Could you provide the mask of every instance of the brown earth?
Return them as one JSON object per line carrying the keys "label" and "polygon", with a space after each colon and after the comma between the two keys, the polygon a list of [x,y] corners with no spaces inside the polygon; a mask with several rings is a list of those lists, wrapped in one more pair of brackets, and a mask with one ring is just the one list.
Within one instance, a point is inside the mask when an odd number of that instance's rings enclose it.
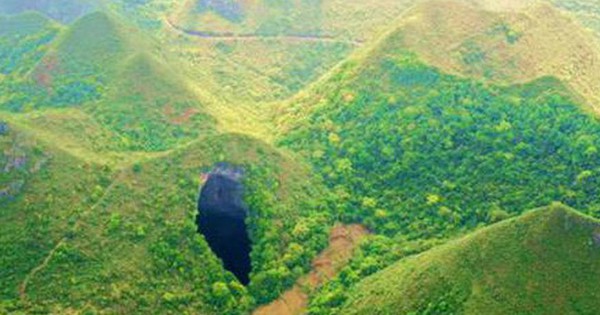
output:
{"label": "brown earth", "polygon": [[313,260],[311,272],[298,280],[296,284],[293,288],[285,292],[280,298],[269,304],[261,307],[256,310],[252,315],[298,315],[303,314],[306,310],[308,299],[308,292],[316,288],[327,280],[335,276],[338,270],[348,262],[352,256],[354,249],[359,245],[360,241],[368,232],[362,225],[338,225],[332,229],[330,236],[329,245],[320,255]]}

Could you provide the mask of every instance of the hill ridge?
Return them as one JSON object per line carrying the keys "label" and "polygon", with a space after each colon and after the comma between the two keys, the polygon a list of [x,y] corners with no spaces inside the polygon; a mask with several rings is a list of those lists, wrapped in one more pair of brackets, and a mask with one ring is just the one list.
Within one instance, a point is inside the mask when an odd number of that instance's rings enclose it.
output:
{"label": "hill ridge", "polygon": [[[517,313],[528,310],[538,314],[592,314],[600,309],[595,291],[591,288],[600,278],[600,272],[593,266],[600,267],[600,220],[589,217],[561,204],[556,203],[550,206],[529,211],[520,216],[484,228],[415,256],[404,259],[364,280],[352,289],[351,297],[343,309],[344,314],[387,314],[391,312],[407,313],[438,312],[461,312],[467,314],[480,314],[484,309],[491,314],[503,314],[510,310]],[[577,305],[567,303],[570,298],[577,298]],[[412,281],[416,286],[409,286]]]}

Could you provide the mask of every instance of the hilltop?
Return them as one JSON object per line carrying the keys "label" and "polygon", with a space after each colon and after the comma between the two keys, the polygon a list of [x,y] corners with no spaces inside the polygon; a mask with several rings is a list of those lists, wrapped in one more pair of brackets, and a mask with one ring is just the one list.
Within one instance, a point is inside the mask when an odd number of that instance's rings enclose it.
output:
{"label": "hilltop", "polygon": [[363,224],[378,235],[331,285],[327,285],[311,298],[311,314],[334,314],[347,297],[345,292],[359,279],[380,270],[408,254],[403,245],[417,241],[416,252],[427,248],[426,241],[436,242],[518,215],[525,209],[540,207],[558,200],[592,216],[598,216],[595,187],[599,166],[594,157],[600,144],[598,119],[583,110],[578,98],[556,77],[544,77],[522,84],[505,85],[474,76],[460,76],[427,64],[418,52],[412,51],[404,45],[407,35],[395,28],[368,48],[359,52],[301,94],[276,109],[280,146],[296,151],[307,159],[334,194],[335,208],[331,210],[342,222]]}
{"label": "hilltop", "polygon": [[402,234],[415,238],[437,237],[496,220],[498,212],[503,216],[519,213],[524,208],[536,208],[557,200],[593,215],[597,214],[594,187],[587,184],[598,181],[596,170],[600,166],[593,157],[600,145],[599,123],[596,119],[584,113],[561,82],[549,77],[521,85],[501,86],[448,74],[424,63],[416,54],[399,49],[404,37],[399,33],[393,33],[368,52],[351,59],[305,94],[286,104],[279,117],[280,145],[299,152],[308,159],[339,199],[337,213],[348,222],[362,222],[373,229],[390,236]]}
{"label": "hilltop", "polygon": [[[460,308],[481,313],[522,302],[523,307],[594,310],[592,280],[597,282],[595,270],[583,275],[572,269],[596,268],[597,222],[557,205],[522,215],[523,211],[558,201],[594,218],[600,216],[600,121],[585,109],[593,106],[597,91],[598,43],[592,32],[582,27],[583,19],[571,0],[560,0],[562,9],[535,1],[336,1],[209,1],[199,0],[89,1],[94,10],[70,11],[70,5],[87,2],[64,0],[57,2],[7,2],[20,7],[0,16],[0,228],[1,268],[0,313],[77,313],[246,314],[270,304],[280,308],[290,294],[313,314],[332,314],[344,307],[367,312],[354,304],[374,300],[383,312],[393,311],[397,300],[411,310],[436,312]],[[203,185],[219,164],[239,169],[248,211],[244,224],[252,244],[250,283],[245,287],[224,266],[195,226]],[[392,279],[388,270],[397,270],[416,283],[431,272],[408,269],[429,263],[448,275],[424,280],[424,297],[403,282],[393,283],[415,297],[408,302],[379,285]],[[333,226],[349,226],[367,235],[358,242],[325,248]],[[567,258],[536,269],[527,285],[535,292],[519,300],[510,293],[527,279],[518,266],[537,267],[536,259],[556,260],[560,255]],[[560,293],[538,286],[555,283],[565,277],[572,301],[547,300]],[[494,271],[493,283],[481,282],[481,273],[467,274],[471,262]],[[54,16],[55,4],[64,4],[65,18]],[[484,293],[506,299],[497,306]],[[504,275],[502,263],[519,279]],[[306,290],[303,279],[316,280]],[[572,287],[571,280],[582,282],[582,288]],[[436,246],[466,234],[471,236]],[[460,254],[473,258],[463,263]],[[390,302],[376,300],[389,295]]]}
{"label": "hilltop", "polygon": [[[185,76],[177,72],[178,60],[162,50],[151,36],[135,29],[120,17],[110,12],[94,12],[67,26],[55,26],[57,34],[47,43],[35,47],[41,53],[28,69],[2,79],[13,80],[6,95],[14,99],[2,103],[0,144],[2,224],[1,247],[5,249],[2,279],[8,280],[0,293],[0,312],[64,312],[81,311],[180,313],[190,311],[212,314],[244,314],[257,305],[274,299],[310,268],[311,259],[326,245],[328,232],[334,221],[324,210],[328,202],[319,178],[313,177],[307,165],[293,154],[254,137],[264,127],[241,123],[247,121],[256,123],[251,115],[224,105],[208,91],[191,87]],[[252,283],[245,289],[219,262],[196,229],[197,200],[203,174],[222,161],[242,166],[246,170],[247,202],[254,211],[250,219],[251,235],[254,241]]]}
{"label": "hilltop", "polygon": [[335,0],[290,2],[250,1],[220,1],[187,0],[171,6],[162,16],[161,36],[177,55],[188,62],[183,69],[193,82],[201,82],[228,102],[253,104],[280,101],[295,94],[327,72],[368,40],[383,32],[394,20],[412,4],[414,0],[368,2],[362,1],[339,1]]}
{"label": "hilltop", "polygon": [[64,23],[69,23],[90,12],[94,9],[96,4],[94,0],[41,0],[5,0],[0,3],[0,14],[18,14],[27,11],[37,11],[51,18]]}
{"label": "hilltop", "polygon": [[[324,190],[316,179],[311,179],[308,167],[261,142],[245,136],[230,134],[208,137],[202,141],[154,159],[139,160],[132,166],[116,168],[83,160],[36,140],[25,130],[14,124],[3,124],[0,146],[0,162],[3,169],[0,199],[2,234],[0,240],[3,249],[2,278],[7,282],[0,292],[0,312],[52,312],[61,313],[77,311],[182,313],[187,311],[208,314],[245,314],[257,303],[274,299],[308,269],[310,260],[326,243],[330,218],[322,210],[321,195]],[[231,273],[225,271],[196,229],[195,222],[200,175],[222,160],[246,168],[247,201],[253,212],[250,220],[253,243],[252,259],[255,266],[251,274],[252,284],[247,288],[241,286]],[[281,248],[277,253],[268,249],[273,246]]]}
{"label": "hilltop", "polygon": [[497,6],[484,1],[474,1],[474,5],[462,1],[426,1],[414,7],[395,31],[402,39],[399,46],[417,53],[426,62],[447,72],[475,78],[481,78],[503,84],[511,84],[530,81],[543,76],[555,76],[567,84],[575,93],[579,94],[592,109],[598,110],[600,90],[600,42],[591,32],[584,29],[578,22],[549,3],[532,1],[522,2],[513,7],[509,6],[500,11]]}
{"label": "hilltop", "polygon": [[350,293],[350,298],[340,312],[344,314],[429,314],[433,313],[490,314],[524,313],[539,314],[595,314],[600,308],[596,283],[600,282],[600,221],[582,215],[561,205],[554,205],[547,208],[531,211],[519,217],[489,227],[416,256],[408,258],[360,282]]}
{"label": "hilltop", "polygon": [[[4,17],[0,15],[0,73],[3,77],[3,82],[15,79],[34,68],[36,63],[42,58],[50,43],[60,31],[60,27],[45,16],[34,12],[28,12],[22,14]],[[9,95],[3,95],[0,99],[6,99]]]}
{"label": "hilltop", "polygon": [[2,105],[14,112],[27,112],[27,114],[13,115],[11,119],[37,133],[39,137],[60,146],[64,149],[75,150],[78,156],[91,160],[108,160],[123,159],[119,152],[149,152],[164,151],[189,142],[201,135],[212,135],[216,127],[215,119],[206,113],[204,105],[209,102],[187,87],[183,76],[173,71],[168,57],[154,53],[158,46],[152,38],[124,23],[119,17],[104,12],[95,12],[81,18],[65,29],[59,29],[58,35],[43,46],[38,45],[36,57],[30,70],[9,78],[11,84],[5,85],[9,99]]}

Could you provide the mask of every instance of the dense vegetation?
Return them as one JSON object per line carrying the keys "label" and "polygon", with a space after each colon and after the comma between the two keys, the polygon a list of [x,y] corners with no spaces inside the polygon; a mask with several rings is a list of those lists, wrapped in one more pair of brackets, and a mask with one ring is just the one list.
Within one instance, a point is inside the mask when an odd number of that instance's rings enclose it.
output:
{"label": "dense vegetation", "polygon": [[600,221],[582,215],[561,205],[554,205],[548,208],[533,211],[513,220],[506,221],[431,250],[421,255],[407,259],[380,273],[363,281],[352,290],[351,297],[339,314],[517,314],[596,314],[600,306],[595,290],[600,279]]}
{"label": "dense vegetation", "polygon": [[[10,180],[8,188],[17,187],[18,191],[6,190],[4,185],[0,186],[2,226],[2,237],[3,259],[0,265],[6,284],[0,292],[0,312],[63,312],[70,308],[89,311],[178,313],[197,312],[212,314],[245,314],[257,304],[272,300],[310,268],[310,259],[325,246],[331,219],[323,210],[326,204],[320,202],[323,189],[319,183],[307,181],[306,169],[289,160],[267,146],[249,138],[232,135],[213,137],[163,158],[135,164],[121,170],[86,163],[32,141],[9,123],[3,127],[1,166],[9,171],[1,178]],[[223,160],[241,165],[246,169],[247,201],[252,210],[249,222],[253,242],[251,287],[243,288],[231,273],[225,271],[196,229],[195,222],[200,174],[211,169],[214,164]],[[23,210],[36,215],[23,217]]]}
{"label": "dense vegetation", "polygon": [[333,281],[312,296],[310,314],[334,314],[348,297],[348,289],[361,279],[382,269],[403,257],[429,248],[431,244],[423,240],[430,239],[434,242],[457,233],[502,220],[528,209],[545,205],[557,199],[597,217],[600,209],[596,198],[599,167],[596,156],[600,138],[597,120],[581,111],[566,95],[561,85],[549,77],[525,85],[505,87],[492,86],[447,75],[423,64],[411,54],[375,54],[381,58],[372,58],[364,65],[350,63],[306,100],[301,100],[293,113],[305,116],[307,101],[317,104],[307,119],[296,122],[280,143],[305,153],[335,194],[337,219],[347,222],[361,222],[373,230],[383,234],[366,242],[348,267]]}
{"label": "dense vegetation", "polygon": [[458,230],[500,220],[526,209],[542,206],[558,200],[592,215],[599,216],[600,205],[597,200],[600,171],[597,156],[600,145],[599,122],[585,114],[567,97],[558,83],[551,79],[544,79],[522,86],[496,87],[444,74],[423,64],[410,54],[390,54],[380,53],[361,66],[349,65],[332,78],[319,94],[314,112],[285,135],[282,144],[304,152],[339,198],[337,213],[342,221],[361,222],[373,230],[387,235],[408,234],[412,238],[442,237]]}
{"label": "dense vegetation", "polygon": [[[547,77],[522,85],[500,86],[444,73],[407,50],[397,29],[367,47],[307,90],[302,90],[393,21],[413,0],[275,2],[271,1],[78,0],[34,1],[7,0],[0,3],[0,304],[0,314],[67,313],[247,314],[258,306],[273,301],[310,270],[312,261],[326,247],[331,226],[341,223],[361,223],[370,232],[347,266],[310,297],[309,313],[317,315],[363,311],[355,304],[373,304],[384,313],[397,311],[387,302],[398,301],[417,314],[433,314],[460,310],[478,292],[468,292],[466,283],[479,281],[483,268],[500,269],[495,261],[474,259],[464,266],[457,257],[471,254],[476,244],[496,240],[508,251],[491,249],[487,256],[497,253],[508,268],[537,265],[537,260],[557,258],[565,247],[593,249],[598,240],[595,222],[559,208],[523,217],[439,247],[450,239],[519,214],[524,210],[560,201],[594,217],[600,217],[600,158],[600,124],[577,106],[578,100],[556,79]],[[195,225],[201,179],[220,161],[243,167],[249,231],[252,242],[250,284],[244,288],[211,251]],[[548,284],[555,284],[558,276],[583,283],[571,305],[584,312],[597,306],[587,298],[593,284],[568,268],[558,268]],[[548,241],[554,256],[531,256],[521,250],[523,228]],[[411,277],[422,262],[417,255],[449,265],[442,283],[434,273],[431,282]],[[515,46],[525,34],[514,25],[499,23],[490,30],[491,42]],[[415,286],[396,294],[382,291],[392,272],[405,273]],[[460,59],[476,64],[487,57],[479,45],[458,46]],[[514,288],[510,278],[481,289],[496,294]],[[562,7],[585,12],[584,0],[568,0]],[[407,303],[400,295],[411,296],[413,288],[427,290]],[[265,101],[279,101],[299,91],[292,101],[271,106]],[[566,234],[554,220],[564,217],[570,229]],[[538,296],[529,296],[522,304],[538,306]],[[590,259],[582,251],[572,254],[580,262]],[[382,301],[367,294],[372,290],[390,301]],[[414,273],[426,279],[433,274],[418,270]],[[210,31],[196,37],[184,31]],[[480,265],[477,275],[464,275]],[[589,280],[597,281],[597,273],[588,273]]]}
{"label": "dense vegetation", "polygon": [[[27,112],[35,109],[76,107],[84,111],[106,138],[104,145],[95,145],[99,150],[134,151],[160,151],[169,149],[199,137],[213,134],[214,119],[202,111],[202,102],[185,87],[179,77],[143,49],[150,47],[149,40],[143,36],[133,37],[124,33],[122,22],[116,17],[101,13],[93,13],[78,20],[54,42],[49,52],[45,42],[34,41],[37,37],[47,38],[47,33],[56,34],[56,28],[46,21],[51,26],[32,28],[31,18],[45,19],[35,14],[16,17],[23,19],[28,18],[27,23],[32,34],[24,38],[34,42],[25,41],[19,46],[6,46],[18,52],[7,56],[7,60],[19,65],[20,72],[9,76],[0,88],[5,96],[0,101],[0,107],[13,112]],[[25,49],[32,50],[37,53],[27,60],[25,54],[19,54]],[[21,25],[9,20],[8,25],[19,29]],[[11,61],[14,55],[21,56],[22,60]],[[75,120],[64,122],[68,125],[77,124]],[[8,39],[18,38],[6,35]]]}

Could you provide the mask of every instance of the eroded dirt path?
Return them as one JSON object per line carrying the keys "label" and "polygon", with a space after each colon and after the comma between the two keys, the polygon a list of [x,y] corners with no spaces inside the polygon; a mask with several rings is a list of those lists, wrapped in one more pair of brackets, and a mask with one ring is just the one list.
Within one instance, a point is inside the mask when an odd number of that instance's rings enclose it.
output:
{"label": "eroded dirt path", "polygon": [[359,244],[361,239],[369,233],[362,225],[340,225],[333,228],[330,235],[329,246],[318,256],[313,260],[311,272],[299,279],[292,289],[285,292],[281,297],[269,304],[261,307],[256,310],[252,315],[298,315],[303,314],[306,310],[308,299],[307,293],[334,276],[350,259],[354,251]]}
{"label": "eroded dirt path", "polygon": [[178,32],[190,36],[207,39],[222,40],[233,40],[237,41],[250,40],[262,40],[271,39],[280,40],[299,41],[318,42],[341,43],[358,46],[364,43],[360,40],[348,40],[340,39],[330,35],[297,34],[289,34],[285,35],[269,34],[243,33],[239,34],[231,32],[226,32],[222,33],[216,32],[187,29],[174,23],[170,19],[165,19],[166,24]]}
{"label": "eroded dirt path", "polygon": [[[50,262],[58,250],[67,243],[68,240],[67,237],[62,237],[46,256],[42,262],[37,266],[32,269],[26,276],[23,281],[18,288],[19,296],[22,303],[27,303],[27,289],[28,285],[36,275],[38,273],[48,266]],[[115,186],[120,179],[120,175],[116,175],[118,176],[106,187],[102,196],[85,212],[80,216],[82,217],[87,214],[94,211],[105,199],[112,191]],[[81,224],[82,222],[80,218],[75,224],[74,229],[75,231]]]}

